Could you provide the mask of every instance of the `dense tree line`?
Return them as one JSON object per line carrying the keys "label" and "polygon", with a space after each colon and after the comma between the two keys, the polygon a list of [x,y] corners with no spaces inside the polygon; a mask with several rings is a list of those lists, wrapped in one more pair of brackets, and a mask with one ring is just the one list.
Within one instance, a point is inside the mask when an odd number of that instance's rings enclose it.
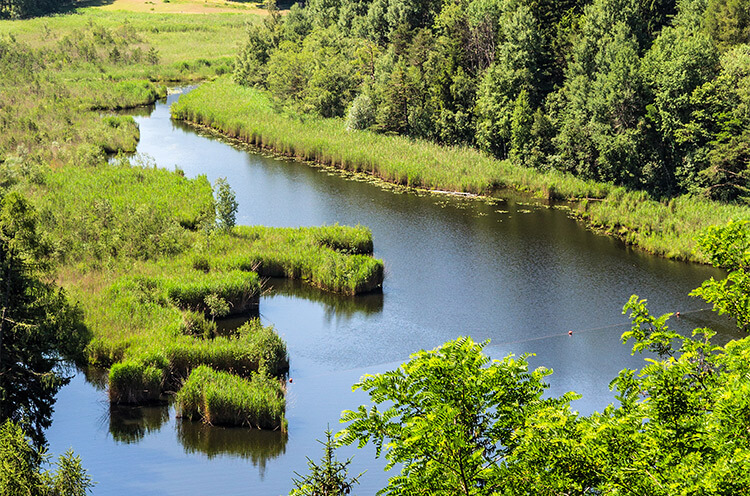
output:
{"label": "dense tree line", "polygon": [[247,41],[237,58],[235,78],[239,83],[267,88],[282,105],[326,117],[346,117],[349,128],[402,134],[447,144],[475,146],[497,157],[532,167],[569,171],[586,178],[613,182],[646,190],[658,197],[693,192],[724,201],[745,201],[750,183],[750,44],[750,0],[446,0],[309,0],[305,6],[295,4],[283,18],[273,7],[264,22],[250,27]]}
{"label": "dense tree line", "polygon": [[72,4],[73,0],[0,0],[0,19],[14,19],[45,15],[51,13],[56,12]]}

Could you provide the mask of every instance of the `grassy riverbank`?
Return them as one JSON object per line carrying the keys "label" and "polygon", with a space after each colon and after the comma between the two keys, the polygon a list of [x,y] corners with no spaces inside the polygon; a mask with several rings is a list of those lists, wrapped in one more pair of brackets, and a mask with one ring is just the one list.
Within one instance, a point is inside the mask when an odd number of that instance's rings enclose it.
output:
{"label": "grassy riverbank", "polygon": [[[292,229],[240,226],[229,232],[207,229],[214,223],[214,202],[211,186],[203,176],[188,180],[178,172],[120,161],[83,167],[66,166],[38,171],[37,181],[20,181],[15,187],[35,200],[40,222],[50,241],[49,254],[61,264],[57,279],[84,311],[86,324],[94,337],[84,353],[90,364],[109,368],[109,396],[112,403],[142,403],[163,400],[165,393],[179,390],[194,368],[204,366],[227,373],[216,377],[212,398],[243,388],[280,380],[289,367],[286,346],[275,331],[254,321],[229,334],[219,333],[214,318],[226,315],[257,315],[261,284],[258,274],[299,279],[325,290],[352,295],[380,287],[383,275],[383,263],[371,257],[373,245],[371,232],[363,227],[330,226]],[[220,384],[226,374],[250,379],[256,372],[268,375],[266,382],[233,380],[231,389]],[[271,419],[255,422],[259,425],[283,426],[275,412]],[[246,390],[243,397],[257,393]]]}
{"label": "grassy riverbank", "polygon": [[[339,226],[299,229],[236,228],[228,232],[214,229],[215,209],[212,186],[203,176],[191,180],[176,172],[157,168],[148,157],[107,161],[107,154],[134,151],[140,134],[132,117],[112,115],[107,111],[151,103],[166,94],[165,83],[205,80],[230,71],[236,43],[256,16],[241,14],[174,15],[126,12],[103,12],[90,8],[63,15],[0,24],[0,114],[0,192],[18,190],[34,204],[46,254],[57,267],[52,277],[82,309],[92,338],[84,353],[90,364],[109,368],[109,395],[111,403],[141,403],[165,399],[163,394],[178,391],[184,382],[209,381],[200,388],[214,401],[234,404],[233,417],[218,416],[213,409],[201,418],[208,422],[232,422],[240,417],[253,419],[239,424],[275,428],[283,427],[283,376],[289,367],[286,345],[274,330],[254,320],[232,332],[222,334],[215,320],[226,314],[257,315],[262,284],[259,274],[299,279],[318,288],[351,295],[375,289],[382,283],[383,263],[372,258],[372,237],[368,229]],[[237,394],[276,406],[259,414],[245,411],[252,403],[231,399]],[[211,367],[211,376],[190,374],[198,367]]]}
{"label": "grassy riverbank", "polygon": [[397,136],[388,136],[367,131],[347,131],[341,119],[323,119],[280,112],[274,108],[267,95],[257,90],[237,85],[226,76],[182,96],[172,108],[173,117],[213,128],[228,136],[293,157],[374,175],[386,181],[411,187],[488,194],[500,188],[515,188],[545,198],[579,201],[571,212],[596,229],[618,237],[649,252],[670,258],[705,262],[703,256],[695,250],[694,234],[708,226],[724,224],[729,220],[750,218],[750,208],[723,204],[685,195],[663,203],[652,199],[645,194],[609,184],[583,180],[555,171],[548,172],[515,166],[508,161],[499,161],[470,148],[446,147]]}

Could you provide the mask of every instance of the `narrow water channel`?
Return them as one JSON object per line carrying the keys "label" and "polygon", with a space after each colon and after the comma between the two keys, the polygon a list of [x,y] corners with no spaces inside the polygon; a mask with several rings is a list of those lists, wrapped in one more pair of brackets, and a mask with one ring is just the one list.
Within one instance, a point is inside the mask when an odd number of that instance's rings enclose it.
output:
{"label": "narrow water channel", "polygon": [[[632,357],[619,338],[628,325],[620,310],[633,292],[648,299],[652,312],[680,311],[684,316],[676,323],[683,331],[708,324],[718,329],[723,342],[736,336],[730,327],[707,312],[693,312],[707,305],[686,295],[706,278],[721,275],[710,267],[667,261],[628,248],[616,240],[589,232],[567,216],[565,211],[508,199],[494,202],[400,192],[296,162],[274,159],[217,139],[170,120],[168,107],[177,95],[135,115],[142,135],[137,152],[150,156],[159,167],[182,169],[187,176],[226,177],[239,199],[238,223],[277,226],[306,226],[324,224],[363,224],[373,230],[376,256],[386,261],[386,278],[382,294],[354,298],[333,296],[296,283],[270,281],[275,291],[261,299],[260,310],[264,324],[273,324],[289,345],[292,381],[287,398],[288,438],[275,433],[206,427],[176,420],[171,408],[110,409],[100,378],[80,374],[60,393],[53,424],[47,434],[54,454],[73,446],[97,482],[96,495],[287,495],[294,473],[306,471],[306,456],[319,460],[325,426],[337,431],[340,412],[366,402],[364,394],[351,392],[351,385],[364,375],[394,368],[416,350],[429,349],[463,334],[492,342],[487,350],[493,357],[534,352],[533,365],[552,368],[550,395],[573,390],[584,396],[573,407],[588,414],[613,400],[607,385],[623,367],[641,367],[644,357]],[[386,481],[382,460],[375,460],[373,450],[342,449],[340,457],[354,456],[352,472],[367,471],[356,494],[374,494]]]}

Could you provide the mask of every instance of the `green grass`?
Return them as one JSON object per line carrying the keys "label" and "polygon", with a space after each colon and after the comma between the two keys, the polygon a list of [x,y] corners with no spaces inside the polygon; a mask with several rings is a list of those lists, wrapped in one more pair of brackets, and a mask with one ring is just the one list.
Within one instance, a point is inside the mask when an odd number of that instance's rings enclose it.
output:
{"label": "green grass", "polygon": [[200,420],[211,425],[227,425],[286,431],[284,390],[279,380],[262,374],[253,374],[248,380],[203,366],[194,369],[176,397],[178,416],[192,420]]}
{"label": "green grass", "polygon": [[[383,262],[372,258],[372,237],[368,229],[337,226],[292,230],[240,228],[231,233],[213,232],[214,210],[213,189],[205,177],[186,179],[179,173],[158,169],[144,158],[107,160],[109,154],[134,151],[140,134],[133,117],[111,114],[112,110],[148,104],[166,95],[165,83],[205,80],[230,72],[237,43],[245,37],[246,25],[258,19],[248,14],[183,15],[101,11],[91,8],[64,15],[20,21],[0,21],[0,188],[19,190],[34,202],[45,244],[58,266],[56,277],[71,299],[79,303],[94,337],[85,350],[89,363],[109,368],[109,393],[112,403],[145,403],[164,400],[164,394],[177,390],[196,368],[210,366],[218,374],[205,379],[210,408],[204,412],[207,421],[276,428],[283,427],[283,390],[278,379],[289,369],[287,347],[274,330],[253,320],[228,335],[218,335],[214,314],[225,303],[231,313],[245,313],[257,307],[261,286],[255,267],[301,280],[327,290],[350,294],[377,289],[382,282]],[[235,402],[227,392],[240,390]],[[250,405],[260,416],[246,414]]]}
{"label": "green grass", "polygon": [[350,295],[354,295],[379,289],[382,285],[384,274],[383,262],[366,254],[372,253],[372,238],[369,229],[359,226],[355,227],[333,226],[318,228],[269,228],[261,226],[241,226],[236,229],[238,244],[226,243],[226,239],[212,247],[212,257],[226,269],[253,270],[266,277],[284,277],[292,279],[300,279],[325,290]]}
{"label": "green grass", "polygon": [[558,172],[541,173],[537,171],[512,166],[509,162],[495,160],[471,148],[459,147],[446,147],[398,136],[388,136],[367,131],[347,132],[342,119],[325,119],[279,113],[273,107],[267,95],[257,90],[236,85],[229,77],[222,77],[183,96],[172,107],[173,117],[213,128],[227,135],[263,147],[270,148],[281,154],[356,171],[368,172],[387,181],[407,186],[477,193],[488,193],[498,188],[507,187],[536,191],[545,190],[552,198],[585,197],[604,197],[611,186],[582,180]]}
{"label": "green grass", "polygon": [[99,111],[149,104],[166,94],[165,83],[205,80],[231,71],[236,46],[245,36],[246,25],[258,19],[252,14],[221,14],[193,15],[105,12],[94,9],[81,9],[69,14],[19,21],[0,21],[0,163],[14,161],[26,166],[55,164],[88,165],[99,163],[104,153],[134,150],[138,134],[132,119],[125,119],[118,125]]}
{"label": "green grass", "polygon": [[443,146],[403,137],[382,135],[367,131],[346,131],[343,120],[294,115],[276,110],[265,93],[251,88],[241,87],[224,76],[183,96],[172,107],[172,117],[212,128],[228,136],[296,158],[371,174],[389,182],[411,187],[482,194],[488,194],[505,187],[529,192],[543,198],[576,201],[572,213],[595,229],[620,238],[649,252],[669,258],[705,262],[703,255],[696,250],[694,235],[709,226],[725,224],[729,220],[750,219],[750,207],[723,204],[688,195],[662,202],[650,198],[643,192],[629,190],[609,184],[586,181],[555,171],[548,172],[515,166],[508,161],[496,160],[474,149]]}
{"label": "green grass", "polygon": [[120,258],[146,260],[165,255],[173,255],[184,251],[191,242],[191,230],[213,220],[213,201],[211,185],[204,176],[189,180],[169,170],[157,169],[147,164],[132,165],[125,160],[114,164],[101,162],[89,167],[66,166],[50,170],[41,170],[37,181],[23,183],[19,187],[34,199],[46,231],[52,240],[58,259],[67,263],[76,263],[86,259],[90,264],[105,264]]}

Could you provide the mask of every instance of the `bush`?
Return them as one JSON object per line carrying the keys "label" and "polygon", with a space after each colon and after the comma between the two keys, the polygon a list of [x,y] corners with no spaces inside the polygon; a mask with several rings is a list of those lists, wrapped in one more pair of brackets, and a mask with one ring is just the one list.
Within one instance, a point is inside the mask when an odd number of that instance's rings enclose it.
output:
{"label": "bush", "polygon": [[370,128],[375,122],[375,111],[373,103],[369,96],[363,93],[357,96],[349,109],[346,120],[346,129],[350,131],[357,130],[362,130]]}
{"label": "bush", "polygon": [[182,330],[185,335],[207,339],[214,337],[217,329],[217,326],[215,322],[207,320],[204,313],[192,311],[186,311],[183,315]]}

